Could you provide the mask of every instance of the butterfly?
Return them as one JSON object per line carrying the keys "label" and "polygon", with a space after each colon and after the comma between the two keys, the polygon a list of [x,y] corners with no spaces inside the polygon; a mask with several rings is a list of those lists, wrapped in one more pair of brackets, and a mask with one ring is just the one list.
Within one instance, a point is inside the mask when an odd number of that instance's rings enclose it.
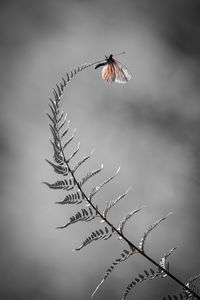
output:
{"label": "butterfly", "polygon": [[[120,83],[125,83],[130,80],[132,76],[131,75],[130,71],[118,61],[113,58],[114,55],[110,54],[110,56],[105,56],[105,61],[101,63],[101,61],[95,66],[95,70],[96,69],[102,66],[103,66],[102,73],[102,78],[109,83],[115,82]],[[125,52],[121,53],[119,54],[125,54],[123,53]]]}

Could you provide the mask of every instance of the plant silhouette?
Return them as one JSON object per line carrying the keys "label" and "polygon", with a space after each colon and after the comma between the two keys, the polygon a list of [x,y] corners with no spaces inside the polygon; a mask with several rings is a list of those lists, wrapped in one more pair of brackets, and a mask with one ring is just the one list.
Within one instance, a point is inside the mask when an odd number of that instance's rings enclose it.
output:
{"label": "plant silhouette", "polygon": [[118,169],[115,174],[107,179],[102,183],[94,187],[92,187],[88,195],[83,191],[84,184],[94,176],[97,176],[103,168],[103,164],[98,169],[88,172],[84,177],[79,179],[76,175],[77,169],[84,166],[87,160],[93,155],[94,151],[85,156],[74,164],[72,162],[72,158],[74,160],[79,149],[79,144],[69,157],[66,156],[65,151],[69,144],[72,143],[76,130],[73,130],[72,135],[68,137],[70,129],[70,123],[67,119],[67,115],[64,115],[64,110],[60,108],[61,100],[64,91],[75,75],[96,63],[88,63],[76,68],[65,75],[53,91],[53,99],[49,97],[49,103],[50,113],[47,113],[50,121],[49,125],[52,136],[51,143],[53,150],[53,161],[46,160],[57,174],[62,178],[54,183],[43,182],[51,189],[61,189],[67,192],[63,201],[57,201],[58,204],[63,205],[70,204],[79,205],[81,208],[77,210],[75,214],[71,216],[65,224],[57,227],[59,229],[63,229],[68,227],[73,224],[80,222],[91,222],[97,218],[101,221],[98,228],[93,228],[93,231],[87,235],[80,245],[75,248],[74,251],[79,251],[90,244],[102,240],[107,240],[113,237],[126,242],[127,248],[122,250],[118,257],[113,260],[106,270],[100,282],[95,289],[91,296],[93,298],[98,290],[116,267],[134,255],[141,255],[146,259],[151,262],[155,269],[144,270],[133,279],[125,288],[120,299],[124,300],[135,287],[147,280],[152,280],[158,278],[164,278],[169,277],[180,285],[182,289],[178,294],[170,295],[163,297],[163,299],[200,299],[198,287],[195,283],[200,274],[194,277],[190,278],[186,284],[183,283],[169,271],[169,256],[178,248],[175,247],[165,253],[158,263],[146,254],[146,241],[152,231],[171,214],[171,212],[155,222],[146,229],[138,246],[134,245],[124,234],[124,227],[129,219],[141,211],[144,207],[140,207],[128,212],[120,222],[118,226],[114,226],[108,219],[108,215],[112,212],[112,208],[126,197],[130,189],[127,190],[117,198],[108,202],[104,210],[100,212],[97,205],[92,202],[95,196],[104,186],[112,181],[120,170]]}

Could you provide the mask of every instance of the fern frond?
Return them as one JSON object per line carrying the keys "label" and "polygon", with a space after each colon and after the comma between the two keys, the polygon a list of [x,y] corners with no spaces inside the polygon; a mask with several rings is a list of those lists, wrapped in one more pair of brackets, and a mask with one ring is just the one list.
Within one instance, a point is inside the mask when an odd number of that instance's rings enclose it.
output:
{"label": "fern frond", "polygon": [[[65,124],[66,124],[67,118],[67,114],[65,114],[65,116],[61,124],[59,125],[58,130],[60,131]],[[58,121],[59,123],[59,120]]]}
{"label": "fern frond", "polygon": [[59,204],[63,204],[61,205],[68,204],[77,204],[75,205],[82,203],[85,198],[83,194],[84,193],[79,192],[81,191],[76,191],[78,192],[66,195],[65,199],[63,201],[57,202],[55,203]]}
{"label": "fern frond", "polygon": [[74,250],[78,251],[85,247],[86,246],[97,240],[102,240],[102,239],[106,240],[112,236],[112,231],[109,230],[108,227],[107,228],[106,225],[104,229],[100,229],[93,231],[89,237],[87,237],[81,245],[75,249]]}
{"label": "fern frond", "polygon": [[62,77],[62,81],[64,81],[60,83],[61,89],[63,93],[64,87],[66,87],[67,83],[65,79]]}
{"label": "fern frond", "polygon": [[119,167],[114,175],[110,177],[101,184],[99,186],[93,187],[89,195],[89,197],[90,201],[91,201],[95,194],[99,191],[100,191],[101,188],[113,179],[115,178],[118,173],[120,169],[120,167]]}
{"label": "fern frond", "polygon": [[[56,124],[57,125],[55,120],[48,112],[47,115],[48,117],[52,123],[54,128],[56,128]],[[50,107],[51,107],[51,106],[50,105]]]}
{"label": "fern frond", "polygon": [[71,216],[69,220],[65,225],[57,227],[57,229],[62,229],[67,227],[72,224],[77,223],[79,221],[88,221],[86,222],[90,221],[95,218],[96,215],[94,210],[90,207],[86,208],[88,209],[81,209],[81,211],[78,211],[75,215]]}
{"label": "fern frond", "polygon": [[91,157],[94,152],[94,149],[93,149],[90,154],[86,156],[80,161],[72,168],[72,172],[75,173],[76,170],[87,160]]}
{"label": "fern frond", "polygon": [[[163,300],[167,300],[176,299],[180,300],[183,299],[195,299],[192,293],[185,289],[183,289],[183,291],[178,294],[172,295],[168,295],[165,297],[163,297]],[[199,274],[195,276],[190,278],[186,284],[187,288],[188,287],[194,292],[198,295],[199,295],[199,287],[192,283],[200,276],[200,274]]]}
{"label": "fern frond", "polygon": [[54,142],[55,143],[57,143],[58,145],[59,141],[59,137],[57,129],[53,126],[51,125],[53,124],[49,124],[50,130],[52,134]]}
{"label": "fern frond", "polygon": [[200,274],[196,274],[198,275],[193,276],[189,279],[188,284],[190,284],[194,282],[194,281],[200,277]]}
{"label": "fern frond", "polygon": [[[174,247],[166,253],[164,255],[161,259],[159,265],[166,270],[169,271],[169,262],[166,261],[169,256],[173,253],[173,251],[177,249],[177,247]],[[157,270],[160,272],[160,276],[163,278],[167,276],[167,274],[161,269]]]}
{"label": "fern frond", "polygon": [[75,133],[77,129],[75,128],[73,131],[72,136],[65,142],[63,146],[63,150],[66,148],[73,139],[75,135]]}
{"label": "fern frond", "polygon": [[89,172],[83,177],[79,183],[79,186],[82,187],[83,185],[84,184],[91,178],[99,173],[103,168],[103,164],[101,164],[100,168],[93,171]]}
{"label": "fern frond", "polygon": [[53,168],[55,172],[55,173],[60,174],[64,176],[67,176],[69,174],[69,170],[67,166],[63,165],[64,166],[59,165],[61,164],[57,165],[53,163],[47,159],[46,160]]}
{"label": "fern frond", "polygon": [[[186,287],[188,287],[198,295],[199,295],[199,287],[194,284],[194,281],[199,278],[200,274],[198,274],[198,275],[191,277],[187,283],[186,282]],[[192,298],[193,300],[193,297],[192,293],[188,291],[185,289],[184,288],[184,293],[186,293],[188,298]]]}
{"label": "fern frond", "polygon": [[[57,123],[59,123],[62,119],[64,115],[64,109],[62,108],[60,113],[60,117],[58,114],[57,119]],[[59,129],[59,128],[58,127],[58,129]]]}
{"label": "fern frond", "polygon": [[[79,141],[77,148],[75,150],[69,157],[66,161],[68,164],[70,160],[76,155],[80,148],[80,143]],[[72,174],[72,171],[71,172]]]}
{"label": "fern frond", "polygon": [[62,180],[56,181],[56,182],[51,184],[47,182],[42,182],[45,184],[51,189],[59,189],[68,190],[68,191],[74,188],[76,184],[73,178],[68,179],[70,180]]}
{"label": "fern frond", "polygon": [[[76,155],[79,150],[79,143],[77,149],[73,151],[69,158],[65,157],[65,150],[69,144],[74,139],[75,133],[75,129],[66,142],[63,138],[68,134],[70,121],[68,121],[66,128],[67,115],[64,116],[64,110],[59,107],[60,102],[64,89],[77,73],[97,63],[88,63],[72,70],[63,77],[61,82],[55,85],[57,86],[53,91],[54,101],[49,97],[50,103],[49,102],[50,113],[47,114],[50,121],[49,126],[53,137],[50,141],[53,148],[53,156],[54,162],[47,160],[57,174],[65,176],[69,174],[72,177],[67,180],[59,180],[53,183],[44,182],[50,189],[60,189],[68,191],[76,187],[77,191],[66,195],[65,196],[64,200],[56,203],[63,204],[77,204],[85,202],[90,207],[81,209],[71,216],[66,224],[57,228],[62,229],[80,221],[90,221],[98,216],[108,225],[103,228],[93,231],[83,242],[80,246],[74,250],[78,251],[95,241],[104,239],[105,240],[109,239],[114,233],[118,234],[120,238],[127,242],[131,250],[123,250],[121,257],[116,259],[109,267],[106,271],[102,280],[97,287],[92,295],[93,296],[106,279],[108,277],[118,264],[127,259],[134,253],[139,253],[147,259],[157,266],[157,271],[152,270],[148,271],[144,270],[144,274],[140,274],[127,286],[122,299],[125,299],[131,289],[141,282],[159,277],[165,278],[166,274],[176,281],[185,289],[181,295],[186,295],[188,299],[192,294],[192,289],[196,291],[196,288],[192,281],[188,283],[188,287],[181,282],[176,277],[169,273],[169,264],[166,260],[169,255],[175,250],[175,248],[171,249],[160,261],[160,265],[156,262],[144,252],[144,245],[147,237],[152,230],[161,222],[166,219],[169,214],[155,223],[146,230],[140,242],[140,247],[138,248],[123,235],[123,229],[126,223],[131,216],[142,209],[142,208],[129,212],[120,223],[118,229],[115,228],[109,220],[107,220],[107,215],[111,208],[127,195],[128,190],[116,199],[107,204],[102,214],[100,212],[97,207],[91,202],[96,193],[106,184],[112,180],[117,175],[119,168],[115,175],[109,178],[99,185],[100,186],[93,187],[88,197],[82,189],[83,184],[102,170],[103,164],[100,169],[90,172],[79,181],[75,177],[74,173],[92,154],[86,156],[81,160],[72,168],[71,163],[72,158]],[[173,295],[173,299],[177,299],[177,297]],[[167,299],[171,299],[170,295]]]}
{"label": "fern frond", "polygon": [[[164,278],[168,276],[164,270],[162,270],[165,269],[168,273],[169,271],[169,261],[166,260],[168,256],[172,254],[175,249],[177,249],[177,247],[175,247],[173,248],[165,254],[164,255],[161,259],[159,263],[159,265],[157,271],[154,276],[153,276],[150,278],[151,280],[157,277]],[[160,268],[164,268],[162,269]]]}
{"label": "fern frond", "polygon": [[[130,212],[126,214],[126,215],[122,221],[121,220],[118,227],[118,231],[122,234],[123,234],[123,230],[126,223],[131,217],[132,216],[144,208],[144,206],[140,207],[140,208]],[[118,239],[122,239],[122,237],[118,237]]]}
{"label": "fern frond", "polygon": [[[161,268],[158,268],[157,272],[152,269],[151,268],[149,273],[147,270],[144,270],[144,276],[143,274],[139,274],[138,277],[140,278],[135,278],[127,287],[125,290],[123,297],[122,296],[121,300],[124,300],[127,296],[131,289],[136,286],[137,283],[141,283],[146,280],[152,280],[159,277],[163,278],[167,276]],[[167,257],[169,257],[177,247],[175,247],[171,249],[171,250],[164,254],[164,255],[160,261],[160,266],[164,268],[164,269],[168,271],[169,265],[166,261]]]}
{"label": "fern frond", "polygon": [[66,78],[62,77],[62,81],[58,84],[56,84],[56,89],[53,90],[54,99],[57,107],[59,103],[64,91],[64,89],[74,76],[80,72],[81,71],[93,65],[93,63],[86,63],[74,69],[69,72],[70,73],[66,72]]}
{"label": "fern frond", "polygon": [[49,101],[51,102],[53,111],[57,111],[57,107],[56,102],[49,97]]}
{"label": "fern frond", "polygon": [[101,281],[97,286],[93,293],[92,292],[91,298],[95,295],[98,290],[104,282],[115,268],[117,266],[122,262],[126,260],[132,255],[136,253],[135,251],[131,252],[125,249],[124,249],[122,253],[121,252],[121,257],[116,259],[115,260],[107,269],[104,275],[102,280]]}
{"label": "fern frond", "polygon": [[67,133],[69,129],[70,124],[70,120],[68,120],[68,122],[67,126],[65,130],[61,135],[61,141],[63,138]]}
{"label": "fern frond", "polygon": [[61,98],[58,94],[55,88],[54,87],[53,92],[54,97],[57,107],[59,103],[60,102],[60,98]]}
{"label": "fern frond", "polygon": [[53,148],[54,153],[53,154],[54,161],[60,165],[62,165],[64,162],[64,157],[62,152],[59,146],[59,145],[54,142],[53,143],[50,139],[50,142]]}
{"label": "fern frond", "polygon": [[67,79],[66,77],[67,82],[70,82],[70,78],[68,73],[66,71],[66,75]]}
{"label": "fern frond", "polygon": [[53,105],[49,104],[48,105],[51,111],[52,115],[53,116],[50,116],[47,112],[48,117],[49,115],[50,117],[49,117],[53,124],[54,122],[57,123],[58,113],[59,115],[59,110],[57,106],[56,105],[52,106]]}
{"label": "fern frond", "polygon": [[[126,192],[118,197],[118,198],[113,200],[109,202],[107,202],[107,204],[102,214],[104,217],[105,219],[107,216],[107,214],[111,208],[115,205],[122,199],[126,196],[126,195],[131,189],[130,187]],[[102,222],[104,222],[103,219]]]}
{"label": "fern frond", "polygon": [[160,219],[150,226],[145,232],[140,242],[139,247],[141,250],[142,251],[144,252],[144,247],[147,237],[152,230],[163,221],[171,214],[173,213],[171,212],[169,213],[164,217]]}
{"label": "fern frond", "polygon": [[59,97],[63,96],[62,95],[60,87],[59,87],[57,83],[56,85]]}
{"label": "fern frond", "polygon": [[136,277],[126,288],[122,297],[121,300],[123,300],[127,297],[129,293],[138,283],[142,283],[143,281],[151,279],[151,278],[156,275],[154,274],[156,273],[153,269],[149,268],[151,269],[149,271],[145,270],[144,271],[144,276],[143,274],[139,274],[138,276],[139,278]]}

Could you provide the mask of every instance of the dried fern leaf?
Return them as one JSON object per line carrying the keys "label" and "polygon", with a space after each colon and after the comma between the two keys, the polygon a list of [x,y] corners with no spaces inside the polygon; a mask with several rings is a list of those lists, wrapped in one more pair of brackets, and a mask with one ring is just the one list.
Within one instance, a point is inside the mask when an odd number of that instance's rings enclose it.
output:
{"label": "dried fern leaf", "polygon": [[70,124],[70,120],[68,120],[67,128],[65,130],[61,135],[61,139],[63,139],[63,138],[67,133],[69,129]]}
{"label": "dried fern leaf", "polygon": [[91,178],[100,172],[103,168],[103,164],[101,164],[100,168],[97,169],[93,171],[89,172],[83,177],[79,183],[79,186],[82,187],[83,185],[84,184]]}
{"label": "dried fern leaf", "polygon": [[52,123],[54,128],[56,128],[57,124],[53,117],[47,113],[47,115]]}
{"label": "dried fern leaf", "polygon": [[[67,119],[67,114],[65,114],[64,120],[62,122],[59,126],[58,129],[60,131],[66,123]],[[58,122],[59,122],[59,121],[58,120]]]}
{"label": "dried fern leaf", "polygon": [[78,191],[75,193],[69,194],[65,196],[64,200],[59,202],[55,202],[58,204],[63,204],[61,205],[68,204],[77,204],[75,205],[82,203],[85,198],[83,194],[84,193],[82,193],[79,191]]}
{"label": "dried fern leaf", "polygon": [[88,221],[86,222],[90,221],[95,218],[96,215],[94,210],[90,207],[86,208],[88,209],[81,209],[81,211],[76,212],[76,214],[70,217],[69,221],[64,225],[62,226],[57,227],[57,229],[62,229],[67,227],[72,224],[76,223],[80,221]]}
{"label": "dried fern leaf", "polygon": [[[130,187],[125,193],[121,195],[116,199],[113,200],[109,202],[107,202],[107,204],[102,214],[104,217],[105,219],[107,216],[108,211],[122,199],[126,196],[126,195],[131,189]],[[104,222],[103,220],[102,222]]]}
{"label": "dried fern leaf", "polygon": [[66,71],[66,81],[69,82],[70,82],[70,78],[68,73]]}
{"label": "dried fern leaf", "polygon": [[70,180],[62,180],[56,181],[56,182],[51,184],[47,182],[42,182],[45,184],[51,189],[58,189],[69,190],[73,189],[76,185],[76,183],[74,179],[72,178],[68,179]]}
{"label": "dried fern leaf", "polygon": [[63,147],[64,150],[67,146],[68,144],[69,146],[69,144],[73,139],[75,135],[75,133],[77,129],[75,128],[73,131],[72,135],[65,143]]}
{"label": "dried fern leaf", "polygon": [[[132,216],[137,213],[145,207],[143,206],[135,210],[128,213],[127,214],[122,221],[120,221],[118,228],[118,232],[119,230],[121,234],[123,234],[123,230],[126,223],[131,217]],[[117,237],[120,239],[121,239],[121,237]]]}
{"label": "dried fern leaf", "polygon": [[120,169],[120,167],[119,167],[116,173],[101,184],[100,185],[93,188],[92,189],[89,195],[89,197],[90,201],[91,201],[95,194],[99,191],[100,191],[101,188],[113,179],[115,178]]}
{"label": "dried fern leaf", "polygon": [[62,119],[64,115],[64,109],[62,108],[60,115],[61,116],[57,116],[57,123],[59,123]]}
{"label": "dried fern leaf", "polygon": [[66,88],[67,83],[65,79],[62,77],[62,82],[60,83],[61,87],[62,92],[64,89],[65,86]]}
{"label": "dried fern leaf", "polygon": [[61,81],[60,86],[60,88],[63,93],[63,91],[65,86]]}
{"label": "dried fern leaf", "polygon": [[64,157],[62,151],[60,149],[60,145],[59,145],[55,143],[50,140],[50,142],[53,148],[54,153],[53,154],[54,161],[60,165],[62,165],[64,162]]}
{"label": "dried fern leaf", "polygon": [[167,271],[169,271],[169,263],[166,259],[173,253],[173,251],[177,249],[177,247],[175,247],[173,248],[166,253],[164,255],[161,259],[159,263],[160,266],[159,268],[158,266],[157,272],[155,272],[154,276],[153,276],[150,278],[151,280],[157,277],[163,278],[167,277],[167,275],[160,267],[161,267],[165,269]]}
{"label": "dried fern leaf", "polygon": [[[78,143],[77,149],[73,152],[67,160],[67,163],[76,155],[80,148],[80,143]],[[72,174],[72,171],[71,172]]]}
{"label": "dried fern leaf", "polygon": [[74,74],[72,70],[70,72],[70,78],[72,79],[74,76]]}
{"label": "dried fern leaf", "polygon": [[200,277],[200,274],[198,274],[196,275],[191,277],[188,282],[187,284],[191,284],[192,283]]}
{"label": "dried fern leaf", "polygon": [[142,251],[144,252],[144,247],[147,237],[152,230],[163,221],[171,214],[173,213],[171,212],[169,213],[164,217],[160,219],[150,226],[145,232],[140,242],[139,247],[141,250]]}
{"label": "dried fern leaf", "polygon": [[80,161],[72,168],[72,172],[75,173],[76,170],[87,160],[91,157],[94,152],[94,149],[93,149],[90,154],[86,156]]}
{"label": "dried fern leaf", "polygon": [[91,66],[93,64],[91,63],[86,63],[84,64],[80,66],[79,66],[73,70],[70,71],[70,73],[66,72],[66,78],[65,80],[62,76],[62,79],[65,87],[69,81],[70,82],[73,77],[81,71]]}
{"label": "dried fern leaf", "polygon": [[[167,262],[167,258],[173,253],[173,251],[177,249],[177,247],[174,247],[166,253],[164,255],[161,259],[159,265],[166,270],[169,271],[169,262]],[[167,275],[162,269],[158,269],[158,273],[159,272],[161,277],[163,278],[167,276]]]}
{"label": "dried fern leaf", "polygon": [[[192,277],[191,277],[187,283],[186,284],[187,288],[188,287],[197,294],[199,295],[199,289],[194,283],[195,280],[199,278],[200,274],[197,275]],[[192,293],[185,289],[184,292],[186,294],[188,298],[192,298],[193,300],[193,297]]]}
{"label": "dried fern leaf", "polygon": [[118,265],[122,262],[128,259],[131,255],[135,253],[136,252],[131,252],[125,249],[124,249],[122,253],[121,252],[121,257],[116,259],[115,260],[107,269],[104,275],[102,280],[101,281],[97,286],[93,293],[92,293],[91,297],[93,297],[104,282],[115,268]]}
{"label": "dried fern leaf", "polygon": [[47,159],[45,160],[52,166],[54,170],[57,174],[62,174],[60,175],[67,176],[69,172],[68,166],[67,168],[66,164],[65,166],[59,165],[57,165],[53,163]]}
{"label": "dried fern leaf", "polygon": [[152,276],[156,275],[154,270],[150,268],[149,272],[145,270],[144,271],[144,276],[143,274],[139,274],[138,276],[139,278],[136,277],[126,288],[122,297],[121,300],[124,300],[128,295],[131,290],[139,283],[141,283],[152,278]]}
{"label": "dried fern leaf", "polygon": [[174,247],[168,251],[168,252],[164,254],[163,258],[167,259],[173,252],[175,250],[179,247],[177,246],[175,247]]}
{"label": "dried fern leaf", "polygon": [[59,97],[59,99],[62,95],[60,87],[59,87],[57,83],[56,85]]}
{"label": "dried fern leaf", "polygon": [[50,124],[49,123],[50,130],[51,132],[55,143],[59,143],[60,142],[59,139],[59,134],[56,128]]}
{"label": "dried fern leaf", "polygon": [[53,100],[49,97],[49,101],[51,102],[52,106],[52,110],[55,112],[57,112],[58,108],[55,101]]}
{"label": "dried fern leaf", "polygon": [[83,243],[78,247],[75,249],[74,250],[78,251],[85,247],[86,246],[97,240],[106,239],[108,239],[112,234],[109,229],[105,226],[104,230],[102,229],[100,229],[93,231],[91,235],[85,239]]}
{"label": "dried fern leaf", "polygon": [[53,106],[50,104],[48,104],[49,107],[51,111],[52,115],[53,116],[51,116],[54,121],[57,122],[58,115],[59,113],[59,109],[54,106]]}
{"label": "dried fern leaf", "polygon": [[60,103],[60,98],[56,90],[54,89],[53,88],[53,93],[56,104],[58,107],[59,101]]}

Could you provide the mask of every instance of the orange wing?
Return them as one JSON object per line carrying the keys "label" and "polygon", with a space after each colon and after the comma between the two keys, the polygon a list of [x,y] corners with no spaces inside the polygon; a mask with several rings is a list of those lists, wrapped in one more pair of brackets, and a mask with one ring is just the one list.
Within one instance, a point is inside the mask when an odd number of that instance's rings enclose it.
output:
{"label": "orange wing", "polygon": [[105,65],[102,70],[102,78],[109,83],[113,83],[111,82],[115,81],[116,76],[115,71],[115,69],[112,63],[109,63]]}

